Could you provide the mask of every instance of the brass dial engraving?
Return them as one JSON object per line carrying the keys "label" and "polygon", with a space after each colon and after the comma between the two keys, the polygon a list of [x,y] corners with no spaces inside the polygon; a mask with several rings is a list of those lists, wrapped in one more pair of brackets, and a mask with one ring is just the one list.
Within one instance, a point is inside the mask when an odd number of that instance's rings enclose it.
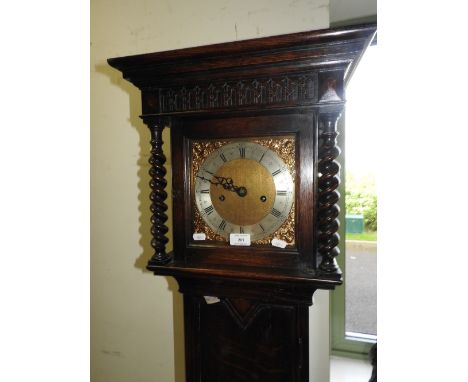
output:
{"label": "brass dial engraving", "polygon": [[252,225],[260,221],[272,210],[275,198],[275,187],[273,176],[269,173],[267,169],[256,161],[249,159],[238,159],[227,162],[215,174],[221,177],[230,177],[247,189],[247,193],[243,198],[234,192],[228,192],[221,187],[211,184],[210,189],[211,198],[214,207],[225,220],[239,226],[245,226]]}

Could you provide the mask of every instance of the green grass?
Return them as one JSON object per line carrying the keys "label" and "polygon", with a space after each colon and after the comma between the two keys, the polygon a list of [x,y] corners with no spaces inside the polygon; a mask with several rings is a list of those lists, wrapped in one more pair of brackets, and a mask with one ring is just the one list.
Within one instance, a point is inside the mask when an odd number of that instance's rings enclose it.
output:
{"label": "green grass", "polygon": [[377,231],[370,231],[372,232],[354,233],[346,233],[346,240],[350,240],[367,241],[377,241]]}

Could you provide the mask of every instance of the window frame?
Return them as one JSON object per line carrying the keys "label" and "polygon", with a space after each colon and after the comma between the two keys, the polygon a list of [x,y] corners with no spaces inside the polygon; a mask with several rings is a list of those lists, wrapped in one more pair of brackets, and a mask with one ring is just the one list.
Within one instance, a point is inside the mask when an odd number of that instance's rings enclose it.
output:
{"label": "window frame", "polygon": [[336,258],[339,266],[343,273],[343,283],[341,287],[335,289],[330,298],[330,303],[331,355],[360,359],[368,359],[370,350],[377,340],[348,336],[345,330],[346,318],[345,314],[346,308],[345,304],[346,278],[346,229],[345,218],[346,210],[345,206],[346,174],[345,170],[346,160],[346,146],[345,148],[346,134],[345,124],[346,116],[345,110],[338,122],[338,128],[339,134],[337,140],[338,145],[341,149],[341,156],[340,161],[341,165],[340,176],[342,180],[338,188],[339,192],[342,196],[338,202],[341,213],[341,223],[338,232],[341,239],[339,245],[340,255]]}

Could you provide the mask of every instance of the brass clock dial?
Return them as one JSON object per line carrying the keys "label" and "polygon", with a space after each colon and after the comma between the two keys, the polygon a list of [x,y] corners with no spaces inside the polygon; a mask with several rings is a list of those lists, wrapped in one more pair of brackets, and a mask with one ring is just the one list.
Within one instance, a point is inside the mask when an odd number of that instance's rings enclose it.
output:
{"label": "brass clock dial", "polygon": [[289,216],[294,200],[294,182],[290,169],[274,150],[266,146],[250,141],[235,141],[223,145],[215,150],[202,161],[194,178],[194,192],[196,205],[203,221],[219,236],[229,241],[230,233],[242,233],[249,234],[252,242],[263,239],[275,233],[282,225]]}

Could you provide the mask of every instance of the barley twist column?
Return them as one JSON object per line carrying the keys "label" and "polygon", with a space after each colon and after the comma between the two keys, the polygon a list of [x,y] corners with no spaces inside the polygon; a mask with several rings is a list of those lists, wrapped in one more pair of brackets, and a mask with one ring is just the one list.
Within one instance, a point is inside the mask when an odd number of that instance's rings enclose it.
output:
{"label": "barley twist column", "polygon": [[166,253],[166,246],[168,239],[166,236],[168,228],[165,224],[168,218],[166,212],[168,207],[165,202],[167,195],[165,189],[167,182],[165,178],[166,170],[164,166],[166,159],[162,148],[163,144],[162,135],[164,127],[163,121],[158,118],[143,118],[150,130],[151,134],[151,155],[149,161],[151,166],[149,172],[151,179],[150,183],[151,191],[150,196],[151,204],[150,209],[152,213],[151,218],[151,233],[153,237],[151,241],[151,245],[154,249],[154,253],[147,266],[158,265],[164,265],[173,259]]}
{"label": "barley twist column", "polygon": [[335,257],[339,254],[339,250],[337,246],[340,238],[337,232],[339,228],[339,222],[338,217],[340,210],[337,204],[340,195],[337,189],[340,182],[339,175],[340,166],[336,159],[341,152],[336,142],[337,133],[337,122],[342,112],[333,112],[320,115],[319,151],[318,154],[319,159],[318,168],[319,175],[318,186],[318,251],[321,256],[320,270],[326,273],[335,273],[339,269]]}

